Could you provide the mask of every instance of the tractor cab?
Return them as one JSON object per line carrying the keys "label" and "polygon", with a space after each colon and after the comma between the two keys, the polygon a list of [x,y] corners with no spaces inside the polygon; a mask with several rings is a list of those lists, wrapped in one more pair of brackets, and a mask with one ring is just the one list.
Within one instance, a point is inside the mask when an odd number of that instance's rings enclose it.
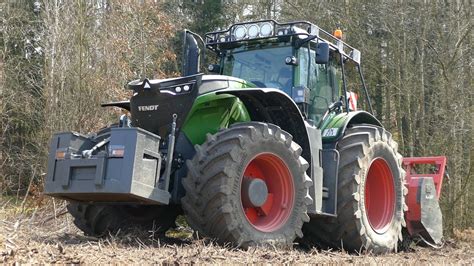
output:
{"label": "tractor cab", "polygon": [[217,54],[220,60],[218,65],[212,65],[211,69],[219,74],[241,78],[260,88],[272,88],[279,89],[293,99],[298,105],[305,118],[314,124],[318,125],[330,108],[344,96],[343,66],[341,62],[348,59],[359,65],[360,53],[347,45],[339,39],[308,22],[295,22],[282,24],[269,20],[251,23],[235,24],[225,31],[214,32],[206,34],[206,46]]}

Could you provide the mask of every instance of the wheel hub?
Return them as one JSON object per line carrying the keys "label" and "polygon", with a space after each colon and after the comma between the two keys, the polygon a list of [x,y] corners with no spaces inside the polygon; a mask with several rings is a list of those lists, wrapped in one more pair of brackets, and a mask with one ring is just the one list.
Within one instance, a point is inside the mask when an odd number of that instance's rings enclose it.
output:
{"label": "wheel hub", "polygon": [[270,153],[261,153],[251,160],[248,164],[241,180],[241,203],[243,211],[249,223],[255,228],[263,232],[273,232],[283,226],[287,221],[293,209],[294,197],[294,189],[293,178],[286,163],[277,155]]}
{"label": "wheel hub", "polygon": [[242,184],[242,202],[245,207],[261,207],[266,202],[268,195],[268,189],[266,183],[262,179],[254,178],[244,177]]}

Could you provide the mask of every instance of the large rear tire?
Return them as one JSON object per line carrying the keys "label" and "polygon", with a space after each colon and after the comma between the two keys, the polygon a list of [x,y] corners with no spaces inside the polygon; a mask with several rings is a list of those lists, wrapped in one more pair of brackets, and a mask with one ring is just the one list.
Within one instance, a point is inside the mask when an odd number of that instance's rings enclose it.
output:
{"label": "large rear tire", "polygon": [[68,211],[74,218],[74,224],[87,235],[100,237],[105,236],[109,233],[114,233],[119,230],[125,230],[138,227],[157,230],[155,231],[159,233],[164,233],[171,227],[175,225],[175,220],[178,214],[178,209],[169,206],[135,205],[105,205],[91,204],[76,202],[70,202],[67,207]]}
{"label": "large rear tire", "polygon": [[351,251],[359,251],[366,250],[376,253],[385,253],[397,250],[397,242],[402,239],[402,226],[405,226],[404,215],[406,189],[404,185],[405,172],[401,166],[402,157],[397,151],[397,143],[393,141],[390,133],[380,127],[369,125],[357,125],[348,129],[342,139],[338,142],[337,147],[340,157],[338,180],[337,207],[337,218],[312,218],[310,223],[305,224],[304,229],[305,239],[311,242],[315,242],[321,245],[345,249]]}
{"label": "large rear tire", "polygon": [[228,244],[245,248],[254,245],[271,244],[279,246],[291,246],[296,237],[302,237],[301,229],[304,222],[308,222],[307,207],[312,201],[308,189],[313,183],[306,173],[309,164],[301,157],[301,147],[292,141],[291,135],[274,125],[256,122],[234,124],[231,128],[218,132],[215,136],[208,135],[206,142],[200,146],[196,146],[196,156],[187,163],[189,175],[182,181],[187,194],[182,199],[182,207],[189,225],[201,235],[215,239],[222,244]]}

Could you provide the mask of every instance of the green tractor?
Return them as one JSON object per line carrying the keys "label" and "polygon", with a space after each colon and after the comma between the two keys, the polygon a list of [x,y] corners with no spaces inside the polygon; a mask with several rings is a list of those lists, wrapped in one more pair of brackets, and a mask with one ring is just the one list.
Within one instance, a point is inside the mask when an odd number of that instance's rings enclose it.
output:
{"label": "green tractor", "polygon": [[[365,249],[378,253],[395,251],[402,238],[402,229],[405,225],[405,173],[397,146],[391,135],[371,113],[357,109],[357,95],[347,89],[346,81],[348,70],[357,73],[369,110],[370,102],[360,68],[360,52],[333,35],[308,22],[278,23],[272,20],[233,24],[226,30],[207,33],[204,39],[189,31],[184,32],[183,78],[131,81],[127,87],[134,93],[130,100],[103,104],[126,109],[130,115],[122,115],[117,124],[86,136],[72,132],[56,133],[51,142],[45,193],[69,201],[68,209],[77,227],[87,234],[100,235],[126,227],[152,224],[164,231],[173,226],[177,215],[184,214],[188,223],[199,236],[206,236],[220,243],[246,248],[255,245],[291,246],[297,238],[310,243],[356,251]],[[199,73],[202,52],[199,43],[220,60],[209,67],[210,76]],[[442,229],[439,223],[433,225],[428,236],[435,242],[440,241]],[[428,202],[439,209],[437,198],[427,197]],[[421,189],[431,188],[434,182],[425,182]],[[426,230],[413,230],[409,233],[423,234]]]}

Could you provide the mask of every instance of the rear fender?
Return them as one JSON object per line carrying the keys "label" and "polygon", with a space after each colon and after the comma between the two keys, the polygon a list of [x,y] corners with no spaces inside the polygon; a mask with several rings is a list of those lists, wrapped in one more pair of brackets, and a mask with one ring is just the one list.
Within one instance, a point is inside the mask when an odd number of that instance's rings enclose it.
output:
{"label": "rear fender", "polygon": [[343,136],[346,129],[348,127],[355,124],[369,124],[378,126],[383,127],[380,121],[371,114],[365,111],[356,111],[347,113],[347,112],[336,114],[330,114],[330,117],[326,118],[321,127],[323,143],[333,143],[340,139]]}

